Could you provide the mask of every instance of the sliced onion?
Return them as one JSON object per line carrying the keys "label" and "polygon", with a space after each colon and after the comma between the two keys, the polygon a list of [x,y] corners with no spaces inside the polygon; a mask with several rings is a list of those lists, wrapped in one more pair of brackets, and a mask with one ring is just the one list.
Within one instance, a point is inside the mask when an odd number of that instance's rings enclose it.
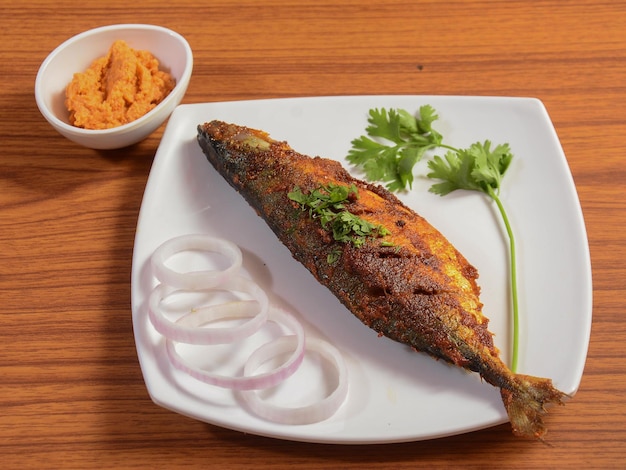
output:
{"label": "sliced onion", "polygon": [[[156,249],[151,258],[152,269],[156,278],[162,283],[175,288],[191,290],[204,289],[218,285],[222,280],[226,279],[239,270],[242,264],[242,253],[237,245],[227,240],[200,234],[191,234],[173,238],[165,242]],[[181,252],[195,250],[220,253],[230,260],[230,266],[223,270],[213,270],[195,271],[180,273],[166,266],[166,261],[173,255]]]}
{"label": "sliced onion", "polygon": [[[191,315],[187,315],[174,322],[166,318],[161,308],[161,301],[168,295],[172,293],[170,289],[162,284],[157,285],[153,290],[149,298],[149,318],[156,330],[170,340],[198,345],[219,344],[225,344],[240,340],[253,334],[266,322],[268,317],[269,301],[265,291],[252,281],[239,275],[233,275],[228,279],[221,282],[219,289],[242,292],[250,295],[255,301],[241,302],[230,302],[226,304],[214,305],[194,309]],[[211,328],[199,328],[199,324],[205,324],[222,317],[251,317],[251,319],[242,324],[235,327]]]}
{"label": "sliced onion", "polygon": [[[240,395],[249,408],[256,414],[265,419],[281,424],[299,425],[316,423],[327,419],[336,413],[346,399],[348,392],[347,366],[340,352],[331,344],[316,338],[307,339],[306,349],[315,351],[334,366],[337,371],[337,384],[334,390],[326,397],[321,400],[311,404],[299,407],[285,407],[276,405],[263,400],[256,391],[251,390],[241,392]],[[249,358],[244,368],[244,375],[251,374],[262,364],[272,358],[290,351],[298,345],[295,336],[283,336],[258,348]]]}
{"label": "sliced onion", "polygon": [[[156,330],[164,336],[167,355],[174,367],[205,383],[239,391],[242,399],[252,411],[262,418],[281,424],[310,424],[328,419],[340,408],[348,393],[347,367],[341,354],[334,346],[318,339],[311,339],[305,344],[304,328],[292,315],[283,310],[270,306],[267,295],[256,283],[238,274],[242,264],[242,254],[238,246],[226,240],[204,235],[184,235],[167,241],[157,248],[150,259],[154,275],[162,283],[155,287],[149,298],[149,318]],[[293,334],[282,336],[259,347],[251,354],[243,365],[242,376],[224,376],[195,366],[180,355],[175,347],[178,342],[199,345],[212,345],[233,343],[254,335],[268,320],[287,327]],[[256,391],[276,386],[293,375],[303,362],[306,350],[314,350],[337,369],[337,385],[329,395],[313,404],[297,407],[283,407],[264,401]],[[162,310],[162,301],[173,292],[200,292],[212,290],[235,291],[249,295],[253,300],[238,300],[215,305],[206,305],[195,308],[174,322],[168,319]],[[219,253],[229,259],[230,265],[224,269],[178,272],[166,266],[166,261],[175,254],[184,251],[202,251]],[[291,352],[286,362],[268,372],[254,374],[260,366],[270,360]],[[235,327],[204,327],[215,320],[249,318]]]}
{"label": "sliced onion", "polygon": [[[268,388],[276,385],[292,375],[299,367],[304,357],[305,345],[305,336],[303,327],[292,315],[272,306],[268,320],[285,326],[295,334],[289,336],[292,340],[291,349],[292,353],[284,363],[271,371],[255,375],[247,373],[242,376],[227,376],[213,373],[195,366],[181,356],[176,349],[176,342],[168,338],[166,340],[166,349],[171,362],[176,368],[187,373],[198,380],[217,386],[237,390],[252,390]],[[185,322],[187,317],[196,314],[192,312],[187,314],[178,321]],[[240,316],[241,312],[237,312]]]}

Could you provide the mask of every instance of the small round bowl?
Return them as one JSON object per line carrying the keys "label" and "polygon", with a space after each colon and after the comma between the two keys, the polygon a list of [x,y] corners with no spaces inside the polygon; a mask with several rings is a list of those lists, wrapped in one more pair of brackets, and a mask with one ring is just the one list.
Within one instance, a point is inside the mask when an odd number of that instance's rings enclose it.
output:
{"label": "small round bowl", "polygon": [[[78,34],[59,45],[43,62],[38,72],[35,83],[35,98],[40,111],[46,120],[61,134],[70,140],[91,149],[112,149],[125,147],[136,143],[144,139],[157,129],[169,116],[182,99],[188,86],[193,66],[193,56],[189,44],[180,34],[160,26],[137,24],[121,24],[101,27]],[[171,74],[176,80],[176,86],[165,99],[149,112],[136,120],[117,127],[101,130],[90,130],[73,126],[69,121],[69,113],[65,105],[65,90],[76,72],[83,72],[98,58],[106,55],[112,44],[119,39],[125,40],[131,48],[150,51],[159,61],[159,68]]]}

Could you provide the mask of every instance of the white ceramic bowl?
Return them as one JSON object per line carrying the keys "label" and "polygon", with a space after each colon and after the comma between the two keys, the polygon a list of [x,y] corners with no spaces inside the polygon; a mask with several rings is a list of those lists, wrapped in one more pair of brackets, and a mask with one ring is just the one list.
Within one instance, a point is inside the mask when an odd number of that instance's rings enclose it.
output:
{"label": "white ceramic bowl", "polygon": [[[169,116],[182,99],[188,86],[193,66],[193,56],[189,44],[180,34],[160,26],[137,24],[119,24],[96,28],[77,35],[62,43],[44,60],[38,72],[35,83],[35,95],[37,104],[44,118],[62,135],[83,146],[95,149],[110,149],[126,147],[144,139],[158,128]],[[89,130],[76,127],[70,124],[68,111],[65,105],[65,90],[74,73],[85,71],[94,60],[105,55],[114,41],[123,38],[133,49],[144,49],[149,51],[159,60],[160,68],[170,73],[176,80],[176,86],[164,100],[152,110],[137,120],[114,128],[102,130]]]}

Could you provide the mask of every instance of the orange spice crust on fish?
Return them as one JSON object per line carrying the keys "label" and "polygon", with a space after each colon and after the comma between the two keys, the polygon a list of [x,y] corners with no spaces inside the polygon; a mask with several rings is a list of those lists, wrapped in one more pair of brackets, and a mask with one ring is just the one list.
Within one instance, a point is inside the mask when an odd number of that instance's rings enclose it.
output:
{"label": "orange spice crust on fish", "polygon": [[[198,141],[208,159],[221,175],[238,191],[268,224],[293,255],[357,317],[380,334],[463,368],[479,373],[484,380],[499,388],[515,435],[541,437],[547,432],[543,422],[546,404],[561,403],[566,396],[553,386],[551,380],[512,373],[500,358],[479,299],[478,272],[440,232],[384,188],[353,178],[337,161],[301,155],[284,142],[272,140],[266,132],[213,120],[198,127]],[[304,194],[329,184],[356,186],[359,194],[344,204],[350,212],[376,225],[382,225],[390,231],[383,244],[377,237],[369,239],[360,247],[336,241],[310,214],[287,196],[297,186]],[[328,263],[330,253],[340,253],[336,261]]]}

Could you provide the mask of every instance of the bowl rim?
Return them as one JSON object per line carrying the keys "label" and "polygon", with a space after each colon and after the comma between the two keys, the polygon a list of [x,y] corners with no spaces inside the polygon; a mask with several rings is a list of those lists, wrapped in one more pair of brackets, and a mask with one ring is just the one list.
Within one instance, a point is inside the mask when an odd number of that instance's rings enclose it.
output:
{"label": "bowl rim", "polygon": [[[123,133],[140,126],[165,106],[174,98],[176,92],[183,86],[187,86],[193,70],[193,55],[192,50],[186,38],[176,31],[160,25],[137,23],[121,23],[101,26],[84,31],[72,36],[61,43],[50,52],[41,64],[38,70],[35,81],[35,100],[40,111],[50,123],[68,133],[86,136],[104,136],[112,134]],[[100,33],[117,30],[136,30],[157,31],[168,35],[178,40],[184,48],[186,60],[182,75],[166,98],[161,101],[157,106],[142,116],[130,122],[123,125],[105,129],[85,129],[67,124],[56,116],[48,107],[45,102],[42,91],[44,72],[49,65],[63,49],[87,37]]]}

